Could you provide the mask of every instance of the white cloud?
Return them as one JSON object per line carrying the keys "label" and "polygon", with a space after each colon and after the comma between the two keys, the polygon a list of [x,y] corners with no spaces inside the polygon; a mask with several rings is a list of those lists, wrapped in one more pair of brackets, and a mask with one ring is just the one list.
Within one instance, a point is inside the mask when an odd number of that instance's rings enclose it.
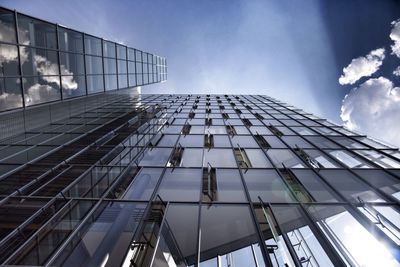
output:
{"label": "white cloud", "polygon": [[391,23],[393,27],[391,33],[390,32],[390,37],[393,41],[395,43],[391,46],[392,52],[392,54],[394,54],[398,57],[400,58],[400,19],[396,20],[398,21],[394,21]]}
{"label": "white cloud", "polygon": [[348,95],[343,99],[341,110],[341,117],[347,127],[351,129],[360,131],[377,138],[386,141],[395,145],[400,146],[400,87],[395,87],[391,81],[383,77],[372,78],[363,83],[358,87],[352,89]]}
{"label": "white cloud", "polygon": [[342,85],[349,84],[353,84],[361,78],[363,77],[367,77],[371,75],[377,71],[382,64],[385,57],[385,48],[378,48],[380,49],[373,50],[367,55],[364,57],[360,57],[353,59],[349,65],[343,69],[343,73],[339,79],[339,83]]}
{"label": "white cloud", "polygon": [[398,76],[400,76],[400,66],[399,66],[393,71],[393,75]]}

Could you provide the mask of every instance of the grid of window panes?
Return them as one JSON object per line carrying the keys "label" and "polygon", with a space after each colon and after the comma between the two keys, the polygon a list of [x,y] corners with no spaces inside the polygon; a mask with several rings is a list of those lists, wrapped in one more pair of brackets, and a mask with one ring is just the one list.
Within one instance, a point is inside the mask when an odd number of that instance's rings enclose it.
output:
{"label": "grid of window panes", "polygon": [[[132,48],[73,30],[0,7],[0,112],[45,103],[111,90],[121,89],[164,81],[166,80],[166,63],[165,59],[149,53],[142,52],[146,60],[139,61],[143,66],[138,75],[135,68],[130,68],[128,73],[128,63],[133,59],[130,55],[128,62],[127,51],[134,56],[136,49]],[[136,82],[137,76],[140,76],[140,82]]]}
{"label": "grid of window panes", "polygon": [[97,109],[2,142],[0,209],[7,221],[2,225],[0,247],[2,254],[0,264],[85,266],[90,265],[115,266],[259,266],[399,266],[400,224],[400,153],[397,148],[371,139],[266,96],[192,95],[142,95],[135,97],[122,92],[110,97],[109,103]]}

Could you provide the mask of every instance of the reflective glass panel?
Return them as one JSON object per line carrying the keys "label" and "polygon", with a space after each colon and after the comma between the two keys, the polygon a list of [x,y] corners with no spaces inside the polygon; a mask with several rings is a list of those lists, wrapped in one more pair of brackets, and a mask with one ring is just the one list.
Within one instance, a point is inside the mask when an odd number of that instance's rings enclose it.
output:
{"label": "reflective glass panel", "polygon": [[293,202],[294,200],[290,192],[280,176],[275,170],[261,170],[249,169],[248,171],[243,173],[246,184],[253,202],[259,202],[258,196],[262,198],[263,202]]}

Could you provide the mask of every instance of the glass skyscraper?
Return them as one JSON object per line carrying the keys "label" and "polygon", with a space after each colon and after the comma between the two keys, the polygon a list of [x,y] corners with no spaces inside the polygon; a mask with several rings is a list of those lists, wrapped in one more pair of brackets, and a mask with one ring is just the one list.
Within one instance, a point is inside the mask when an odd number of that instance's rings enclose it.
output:
{"label": "glass skyscraper", "polygon": [[[400,152],[396,148],[339,126],[270,97],[261,95],[157,95],[141,94],[135,87],[167,79],[166,62],[163,58],[22,15],[2,8],[0,14],[0,63],[1,67],[0,116],[0,264],[40,266],[213,266],[217,267],[272,266],[400,266]],[[46,68],[55,69],[49,77]],[[7,35],[19,38],[4,40]]]}

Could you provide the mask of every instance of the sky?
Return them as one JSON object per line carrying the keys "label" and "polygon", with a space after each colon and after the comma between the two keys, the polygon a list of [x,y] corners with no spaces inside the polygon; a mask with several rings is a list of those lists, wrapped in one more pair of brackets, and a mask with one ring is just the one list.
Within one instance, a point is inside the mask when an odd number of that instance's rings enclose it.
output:
{"label": "sky", "polygon": [[178,93],[265,94],[332,121],[396,145],[400,146],[400,70],[400,63],[400,24],[395,23],[400,17],[400,1],[382,0],[323,0],[295,0],[263,1],[215,0],[194,1],[186,0],[148,0],[144,1],[128,0],[109,1],[103,0],[70,0],[66,1],[50,0],[0,0],[0,5],[37,17],[165,57],[168,63],[168,81],[161,84],[143,87],[141,93]]}

